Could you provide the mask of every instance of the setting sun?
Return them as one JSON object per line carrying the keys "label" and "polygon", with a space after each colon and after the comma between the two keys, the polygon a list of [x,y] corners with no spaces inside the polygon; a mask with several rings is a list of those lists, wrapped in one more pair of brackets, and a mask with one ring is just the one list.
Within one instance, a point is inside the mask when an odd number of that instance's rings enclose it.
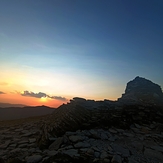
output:
{"label": "setting sun", "polygon": [[47,102],[48,98],[47,100],[47,97],[41,97],[40,100],[42,102]]}

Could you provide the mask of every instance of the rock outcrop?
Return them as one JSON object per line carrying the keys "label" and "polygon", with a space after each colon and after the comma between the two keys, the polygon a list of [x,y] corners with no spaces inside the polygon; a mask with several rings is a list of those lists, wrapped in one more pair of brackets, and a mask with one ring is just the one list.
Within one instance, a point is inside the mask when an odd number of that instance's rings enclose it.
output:
{"label": "rock outcrop", "polygon": [[119,101],[124,103],[127,104],[135,103],[140,104],[146,104],[159,105],[163,105],[163,94],[161,88],[158,84],[156,84],[151,81],[141,77],[136,77],[135,79],[127,83],[126,89],[124,94],[122,94],[122,97],[118,99]]}

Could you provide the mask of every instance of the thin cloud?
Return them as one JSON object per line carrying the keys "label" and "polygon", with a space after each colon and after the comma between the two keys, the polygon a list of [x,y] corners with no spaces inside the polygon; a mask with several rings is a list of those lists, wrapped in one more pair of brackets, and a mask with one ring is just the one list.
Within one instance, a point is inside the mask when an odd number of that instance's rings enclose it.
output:
{"label": "thin cloud", "polygon": [[0,94],[6,94],[4,92],[0,91]]}
{"label": "thin cloud", "polygon": [[20,94],[23,96],[28,96],[38,98],[47,97],[47,95],[46,94],[41,92],[37,93],[32,92],[28,91],[24,91],[24,92]]}
{"label": "thin cloud", "polygon": [[10,85],[6,82],[0,82],[0,85],[5,86]]}
{"label": "thin cloud", "polygon": [[66,101],[68,100],[64,97],[58,96],[50,96],[45,93],[42,92],[36,93],[29,91],[25,90],[27,91],[20,92],[22,93],[16,92],[22,95],[23,96],[33,97],[37,98],[48,97],[49,98],[58,100],[62,101]]}
{"label": "thin cloud", "polygon": [[54,99],[64,101],[68,100],[64,97],[58,96],[52,96],[49,98]]}

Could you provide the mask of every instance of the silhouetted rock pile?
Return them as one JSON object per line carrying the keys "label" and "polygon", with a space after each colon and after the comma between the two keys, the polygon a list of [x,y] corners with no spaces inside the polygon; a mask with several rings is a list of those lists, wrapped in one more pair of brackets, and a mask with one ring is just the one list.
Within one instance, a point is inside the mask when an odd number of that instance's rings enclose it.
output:
{"label": "silhouetted rock pile", "polygon": [[[33,124],[29,123],[22,124],[21,126],[16,125],[5,127],[2,126],[0,131],[0,154],[1,162],[12,163],[16,162],[19,163],[71,163],[81,162],[92,163],[159,163],[163,162],[163,107],[161,106],[162,90],[160,93],[160,87],[145,79],[137,77],[134,81],[128,83],[126,89],[125,94],[117,101],[111,101],[107,100],[101,101],[88,100],[81,98],[74,98],[67,104],[61,106],[50,115]],[[134,102],[131,103],[129,93],[136,97]],[[152,91],[148,91],[149,86],[144,86],[143,82],[146,85],[151,85]],[[147,97],[154,98],[147,104]],[[154,91],[159,97],[159,99],[152,95]],[[148,93],[143,92],[142,86]],[[142,96],[138,96],[140,92],[142,92]],[[142,98],[146,102],[142,103]]]}
{"label": "silhouetted rock pile", "polygon": [[163,105],[163,94],[161,88],[158,84],[156,84],[151,81],[141,77],[136,77],[135,79],[127,83],[127,86],[125,92],[119,100],[120,101],[126,104],[126,103],[130,104],[133,103],[148,104],[159,105]]}

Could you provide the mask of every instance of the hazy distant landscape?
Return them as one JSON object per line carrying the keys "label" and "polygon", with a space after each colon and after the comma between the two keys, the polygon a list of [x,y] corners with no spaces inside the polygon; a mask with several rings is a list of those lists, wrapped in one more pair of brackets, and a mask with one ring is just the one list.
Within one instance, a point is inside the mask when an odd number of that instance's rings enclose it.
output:
{"label": "hazy distant landscape", "polygon": [[39,106],[35,107],[14,107],[0,108],[0,121],[5,120],[10,120],[19,119],[31,117],[38,116],[46,115],[47,114],[51,114],[54,110],[54,108],[52,108],[44,106]]}

